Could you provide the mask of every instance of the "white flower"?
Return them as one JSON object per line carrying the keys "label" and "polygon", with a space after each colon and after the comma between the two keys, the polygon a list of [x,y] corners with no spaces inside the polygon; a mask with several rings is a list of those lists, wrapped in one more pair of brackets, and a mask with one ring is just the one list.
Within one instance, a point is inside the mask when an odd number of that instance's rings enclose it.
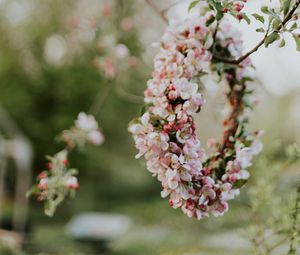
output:
{"label": "white flower", "polygon": [[192,83],[187,80],[186,78],[180,78],[182,79],[175,80],[173,83],[176,88],[176,89],[179,93],[181,98],[184,100],[186,100],[190,98],[195,94],[196,94],[198,90],[198,86],[196,83]]}
{"label": "white flower", "polygon": [[103,134],[99,131],[98,130],[94,130],[92,131],[91,131],[87,134],[88,140],[92,143],[96,145],[99,145],[103,143],[104,142],[104,138]]}
{"label": "white flower", "polygon": [[134,123],[129,126],[129,132],[130,132],[135,135],[142,134],[147,134],[147,133],[152,131],[153,129],[153,128],[149,121],[150,121],[150,116],[149,112],[145,112],[140,118],[138,123]]}
{"label": "white flower", "polygon": [[115,48],[115,54],[117,58],[122,59],[123,59],[129,56],[130,52],[129,54],[129,50],[127,46],[123,44],[118,44]]}
{"label": "white flower", "polygon": [[251,163],[253,156],[253,152],[251,148],[249,147],[245,147],[243,148],[238,148],[236,154],[236,159],[240,164],[243,169],[251,166],[253,164]]}
{"label": "white flower", "polygon": [[91,115],[87,115],[86,113],[82,112],[80,113],[79,114],[77,120],[75,122],[76,127],[79,129],[86,131],[92,131],[98,129],[98,124],[94,117]]}

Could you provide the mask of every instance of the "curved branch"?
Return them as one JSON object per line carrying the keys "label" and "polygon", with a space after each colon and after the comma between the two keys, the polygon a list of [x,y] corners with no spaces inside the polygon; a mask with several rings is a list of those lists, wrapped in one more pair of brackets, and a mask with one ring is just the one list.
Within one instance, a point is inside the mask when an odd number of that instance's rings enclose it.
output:
{"label": "curved branch", "polygon": [[116,89],[118,95],[123,99],[129,102],[138,104],[142,104],[144,101],[142,96],[132,94],[127,91],[121,86],[117,86]]}
{"label": "curved branch", "polygon": [[162,11],[150,0],[145,0],[145,1],[148,5],[148,6],[152,8],[154,12],[156,12],[164,22],[164,23],[168,24],[168,20],[166,16],[165,17],[166,10],[162,10]]}

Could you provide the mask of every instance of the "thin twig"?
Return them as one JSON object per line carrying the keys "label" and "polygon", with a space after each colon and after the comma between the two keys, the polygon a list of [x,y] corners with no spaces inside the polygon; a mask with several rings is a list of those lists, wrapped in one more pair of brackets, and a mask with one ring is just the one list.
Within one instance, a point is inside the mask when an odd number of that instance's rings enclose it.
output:
{"label": "thin twig", "polygon": [[300,209],[300,186],[297,190],[297,194],[296,198],[294,211],[292,215],[292,226],[290,240],[290,245],[288,253],[288,255],[291,255],[296,254],[296,240],[298,233],[299,235],[299,231],[297,228],[298,217]]}
{"label": "thin twig", "polygon": [[165,12],[165,10],[161,10],[150,0],[145,0],[145,1],[148,5],[150,7],[154,10],[152,11],[155,11],[163,21],[167,24],[168,24],[168,20],[166,16],[165,15],[166,10]]}
{"label": "thin twig", "polygon": [[284,238],[277,242],[273,245],[268,247],[267,250],[268,254],[269,254],[275,249],[282,245],[287,241],[287,237],[284,237]]}
{"label": "thin twig", "polygon": [[165,9],[161,10],[161,12],[165,17],[167,13],[171,8],[172,8],[176,6],[180,1],[181,3],[181,0],[179,0],[173,3],[167,7]]}
{"label": "thin twig", "polygon": [[121,86],[117,86],[116,89],[117,92],[119,96],[123,99],[132,103],[140,104],[144,102],[143,97],[141,96],[136,95],[132,94],[127,91]]}
{"label": "thin twig", "polygon": [[101,108],[104,104],[109,94],[113,87],[113,84],[110,84],[114,81],[110,80],[108,81],[107,81],[104,87],[105,88],[100,89],[96,96],[95,97],[91,106],[88,112],[93,115],[95,115],[99,112]]}

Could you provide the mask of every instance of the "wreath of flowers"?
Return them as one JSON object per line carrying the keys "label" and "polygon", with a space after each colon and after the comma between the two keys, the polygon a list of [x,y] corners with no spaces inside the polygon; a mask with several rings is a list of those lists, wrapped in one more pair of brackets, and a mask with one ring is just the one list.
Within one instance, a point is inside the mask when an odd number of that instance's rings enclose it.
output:
{"label": "wreath of flowers", "polygon": [[[193,217],[199,220],[210,215],[219,216],[224,214],[228,209],[228,200],[232,200],[239,194],[239,190],[246,182],[249,177],[248,167],[250,167],[253,156],[258,154],[263,147],[259,139],[262,132],[258,131],[251,133],[246,131],[245,125],[248,121],[248,114],[253,105],[251,98],[252,94],[248,84],[251,79],[251,72],[252,66],[249,57],[237,65],[225,65],[217,59],[220,58],[234,59],[242,56],[243,43],[240,34],[234,27],[223,21],[219,24],[217,29],[206,25],[207,19],[197,16],[180,22],[176,21],[171,21],[160,43],[160,50],[154,60],[154,70],[145,90],[145,104],[141,116],[130,123],[129,130],[133,135],[138,152],[136,158],[144,156],[147,162],[147,169],[162,183],[161,197],[169,197],[169,204],[174,208],[180,208],[189,217]],[[195,80],[217,72],[221,80],[226,80],[229,89],[226,96],[230,110],[228,115],[224,121],[224,131],[219,144],[210,140],[209,145],[216,151],[208,157],[196,135],[194,117],[201,109],[205,101]]]}

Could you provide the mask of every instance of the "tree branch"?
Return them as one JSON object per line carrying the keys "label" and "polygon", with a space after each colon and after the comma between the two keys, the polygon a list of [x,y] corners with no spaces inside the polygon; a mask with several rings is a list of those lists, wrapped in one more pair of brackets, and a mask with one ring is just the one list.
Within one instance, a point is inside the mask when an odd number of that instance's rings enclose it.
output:
{"label": "tree branch", "polygon": [[181,0],[179,0],[171,4],[166,8],[162,10],[161,9],[161,13],[165,16],[168,11],[172,8],[176,6]]}
{"label": "tree branch", "polygon": [[166,10],[162,10],[162,11],[150,0],[145,0],[146,4],[153,9],[153,11],[157,13],[164,22],[164,23],[168,24],[168,20],[166,16],[165,17]]}

